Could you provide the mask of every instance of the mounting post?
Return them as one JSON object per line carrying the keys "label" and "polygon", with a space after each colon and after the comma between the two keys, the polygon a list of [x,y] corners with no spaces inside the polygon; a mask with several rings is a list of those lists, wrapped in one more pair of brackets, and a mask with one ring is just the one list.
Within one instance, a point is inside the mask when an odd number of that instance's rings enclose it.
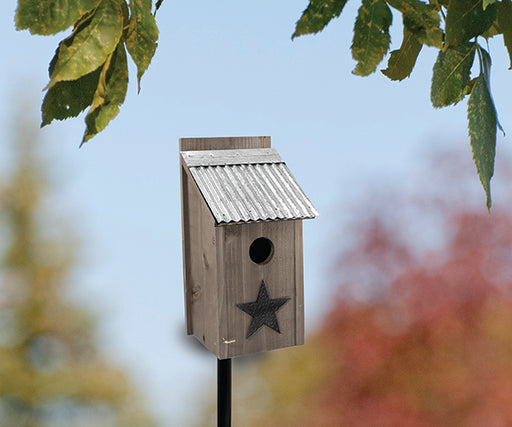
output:
{"label": "mounting post", "polygon": [[231,427],[231,401],[232,395],[231,391],[232,375],[231,358],[226,359],[218,359],[217,368],[218,379],[217,384],[217,405],[218,427]]}

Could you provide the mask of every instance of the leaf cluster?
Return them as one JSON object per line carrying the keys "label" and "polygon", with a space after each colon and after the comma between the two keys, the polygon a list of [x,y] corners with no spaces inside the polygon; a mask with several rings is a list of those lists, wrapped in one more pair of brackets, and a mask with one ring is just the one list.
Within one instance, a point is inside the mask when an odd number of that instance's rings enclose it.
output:
{"label": "leaf cluster", "polygon": [[[487,39],[502,34],[504,44],[510,57],[512,69],[512,0],[431,0],[427,3],[420,0],[362,0],[355,22],[351,49],[353,58],[358,61],[353,74],[367,76],[373,73],[389,51],[391,43],[389,29],[392,24],[392,8],[402,14],[403,38],[400,48],[390,53],[386,68],[381,72],[391,80],[400,81],[410,76],[423,45],[440,50],[434,65],[430,93],[432,105],[436,108],[455,105],[468,95],[468,129],[476,168],[486,194],[488,210],[491,206],[490,182],[493,175],[497,128],[501,128],[491,93],[490,82],[491,57],[479,42],[479,38]],[[292,38],[321,31],[335,18],[339,17],[348,0],[312,0],[297,23]],[[479,74],[472,79],[471,72],[476,56],[479,62]]]}
{"label": "leaf cluster", "polygon": [[128,84],[127,50],[137,67],[139,88],[142,76],[148,67],[157,47],[158,31],[152,7],[152,0],[131,0],[129,4],[124,0],[69,0],[49,1],[19,0],[15,19],[17,30],[27,29],[33,34],[46,35],[55,34],[72,27],[71,34],[60,42],[49,67],[49,81],[42,107],[42,126],[49,125],[54,119],[61,120],[76,116],[89,107],[86,118],[86,130],[82,140],[82,144],[104,129],[109,122],[118,114],[120,105],[124,102]]}

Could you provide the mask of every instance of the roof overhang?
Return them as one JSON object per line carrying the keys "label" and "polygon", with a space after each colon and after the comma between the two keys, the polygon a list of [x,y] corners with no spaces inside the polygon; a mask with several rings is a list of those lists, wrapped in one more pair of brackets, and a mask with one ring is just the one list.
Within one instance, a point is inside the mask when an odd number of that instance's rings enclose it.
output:
{"label": "roof overhang", "polygon": [[313,218],[319,216],[318,212],[313,206],[301,188],[276,150],[272,148],[260,149],[215,150],[207,151],[184,151],[180,153],[183,160],[194,180],[218,225],[233,224],[263,221],[292,220]]}

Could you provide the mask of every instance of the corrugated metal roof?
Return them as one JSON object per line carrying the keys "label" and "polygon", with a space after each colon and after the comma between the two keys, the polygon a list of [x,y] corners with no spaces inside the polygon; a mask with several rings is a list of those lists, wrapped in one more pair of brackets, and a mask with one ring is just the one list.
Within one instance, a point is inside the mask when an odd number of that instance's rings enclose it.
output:
{"label": "corrugated metal roof", "polygon": [[[240,223],[258,221],[301,219],[313,218],[319,215],[290,172],[284,162],[275,162],[275,150],[268,154],[274,157],[274,163],[253,163],[199,166],[189,166],[190,171],[203,196],[218,224]],[[245,159],[251,150],[243,150]],[[262,162],[260,151],[258,161]],[[221,150],[216,150],[219,156]]]}

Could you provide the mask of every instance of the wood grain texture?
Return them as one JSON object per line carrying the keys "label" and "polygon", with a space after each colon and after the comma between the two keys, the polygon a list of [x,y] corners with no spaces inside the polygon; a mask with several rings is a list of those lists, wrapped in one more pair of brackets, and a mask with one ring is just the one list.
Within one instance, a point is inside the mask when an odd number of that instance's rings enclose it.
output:
{"label": "wood grain texture", "polygon": [[[302,244],[302,220],[255,222],[234,225],[216,226],[214,218],[181,155],[180,168],[182,212],[183,268],[187,334],[192,334],[207,348],[220,359],[296,345],[304,344],[304,308]],[[247,333],[252,317],[236,305],[256,301],[263,279],[271,299],[290,298],[276,313],[280,332],[264,325],[248,338]],[[186,151],[222,149],[270,148],[270,137],[231,137],[227,138],[185,138],[180,140],[180,151]],[[249,254],[250,245],[259,237],[265,237],[273,243],[273,255],[269,262],[261,264],[252,261]]]}
{"label": "wood grain texture", "polygon": [[[303,344],[304,340],[304,306],[302,269],[302,247],[295,246],[302,241],[297,235],[297,230],[301,231],[301,220],[295,221],[263,222],[218,227],[218,238],[224,238],[223,252],[217,259],[219,263],[218,270],[224,278],[224,288],[219,295],[220,319],[220,346],[219,359]],[[270,298],[291,298],[277,313],[280,333],[264,326],[251,337],[245,338],[252,319],[235,305],[256,301],[262,280],[266,283]],[[274,250],[272,258],[267,264],[256,264],[249,257],[249,246],[259,237],[265,237],[273,243]]]}
{"label": "wood grain texture", "polygon": [[294,260],[295,272],[296,310],[295,314],[296,330],[296,340],[295,345],[300,345],[304,344],[305,339],[304,290],[303,252],[303,228],[302,221],[298,220],[294,221],[295,225],[294,230],[294,238],[295,256]]}
{"label": "wood grain texture", "polygon": [[186,167],[182,164],[182,182],[185,194],[183,206],[183,230],[184,284],[186,323],[187,333],[192,334],[212,352],[217,352],[218,344],[218,305],[217,274],[215,222],[192,178]]}
{"label": "wood grain texture", "polygon": [[193,334],[192,320],[190,307],[191,303],[191,294],[188,290],[188,278],[190,274],[186,272],[189,270],[190,256],[191,251],[190,246],[190,221],[188,212],[190,212],[189,194],[189,186],[190,184],[187,169],[183,164],[180,158],[180,177],[181,199],[182,223],[182,250],[183,272],[185,312],[185,317],[186,331],[188,335]]}
{"label": "wood grain texture", "polygon": [[256,136],[252,137],[219,137],[197,138],[181,138],[179,141],[179,151],[212,150],[242,149],[259,148],[270,148],[271,144],[271,140],[270,136]]}

